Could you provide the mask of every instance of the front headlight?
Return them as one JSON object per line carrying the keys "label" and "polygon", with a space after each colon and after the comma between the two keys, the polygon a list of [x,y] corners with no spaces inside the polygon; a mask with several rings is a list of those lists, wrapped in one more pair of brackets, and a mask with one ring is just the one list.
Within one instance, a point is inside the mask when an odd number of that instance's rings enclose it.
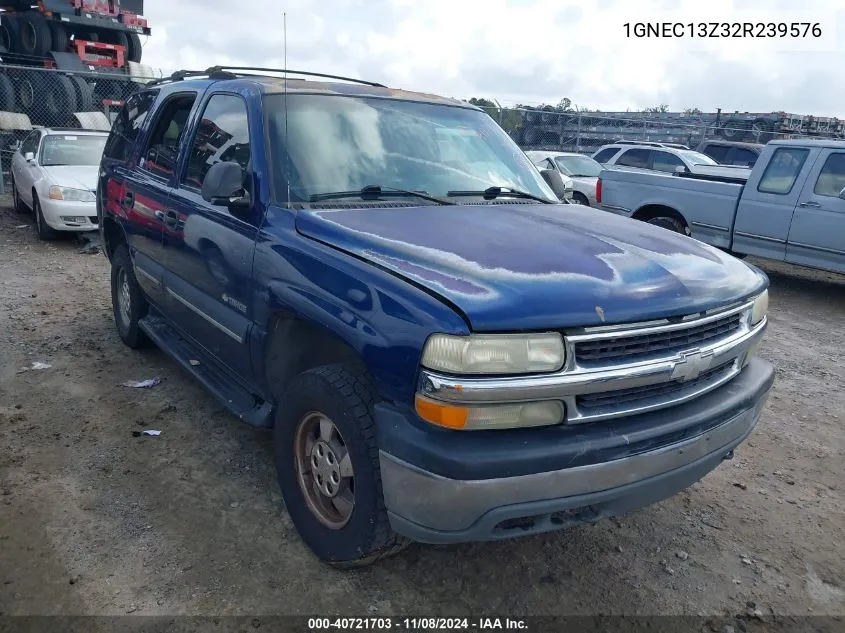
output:
{"label": "front headlight", "polygon": [[86,190],[56,186],[51,186],[48,194],[50,199],[80,202],[95,202],[95,195],[90,191]]}
{"label": "front headlight", "polygon": [[421,364],[428,369],[463,375],[486,374],[518,374],[552,372],[564,367],[565,351],[562,337],[558,332],[533,334],[505,334],[458,336],[434,333],[426,342],[422,356]]}
{"label": "front headlight", "polygon": [[761,322],[766,317],[768,309],[768,290],[766,290],[755,298],[751,316],[751,325],[753,326]]}

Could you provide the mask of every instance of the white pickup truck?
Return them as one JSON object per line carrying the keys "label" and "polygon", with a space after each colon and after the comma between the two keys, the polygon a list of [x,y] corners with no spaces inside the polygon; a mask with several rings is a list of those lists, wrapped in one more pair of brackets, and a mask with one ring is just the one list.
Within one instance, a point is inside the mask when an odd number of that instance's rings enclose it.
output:
{"label": "white pickup truck", "polygon": [[638,170],[606,169],[601,172],[597,194],[601,209],[637,219],[688,235],[737,255],[752,255],[845,274],[845,142],[826,140],[786,140],[768,142],[751,172],[734,177],[703,174],[664,174]]}

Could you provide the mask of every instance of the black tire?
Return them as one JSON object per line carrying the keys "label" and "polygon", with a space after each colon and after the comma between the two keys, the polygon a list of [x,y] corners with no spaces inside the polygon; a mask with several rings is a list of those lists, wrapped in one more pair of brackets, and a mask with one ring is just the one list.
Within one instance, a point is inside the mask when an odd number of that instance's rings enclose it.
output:
{"label": "black tire", "polygon": [[[148,313],[149,305],[136,279],[127,245],[122,242],[115,250],[111,259],[111,290],[114,319],[118,333],[124,344],[133,349],[137,349],[149,346],[150,342],[147,336],[139,327],[139,321]],[[122,300],[120,294],[125,292],[128,305],[125,316],[121,304]]]}
{"label": "black tire", "polygon": [[16,53],[38,57],[46,57],[53,48],[52,33],[48,22],[44,15],[35,11],[29,11],[18,14],[18,33]]}
{"label": "black tire", "polygon": [[139,34],[130,32],[127,35],[128,42],[127,51],[127,61],[138,63],[142,60],[143,49]]}
{"label": "black tire", "polygon": [[676,218],[669,216],[658,216],[647,221],[647,223],[667,229],[677,233],[689,236],[692,233],[684,222]]}
{"label": "black tire", "polygon": [[573,192],[572,203],[584,206],[591,206],[587,197],[583,193],[579,192]]}
{"label": "black tire", "polygon": [[17,111],[27,113],[35,124],[39,125],[44,124],[43,116],[44,112],[40,105],[47,89],[43,71],[22,71],[16,75],[13,81],[15,89]]}
{"label": "black tire", "polygon": [[14,111],[16,106],[16,99],[14,85],[10,78],[6,75],[0,74],[0,110],[5,111]]}
{"label": "black tire", "polygon": [[47,79],[44,97],[43,108],[49,119],[53,123],[61,122],[78,110],[76,87],[69,77],[52,73]]}
{"label": "black tire", "polygon": [[94,91],[92,85],[88,83],[84,77],[77,75],[73,75],[69,77],[75,90],[77,101],[77,111],[82,112],[89,112],[94,110]]}
{"label": "black tire", "polygon": [[49,23],[52,39],[52,50],[58,52],[67,52],[70,45],[70,37],[67,30],[64,25],[56,21],[50,21]]}
{"label": "black tire", "polygon": [[36,226],[36,232],[39,239],[43,241],[52,241],[58,236],[58,232],[47,225],[44,218],[40,203],[36,194],[33,191],[33,212],[35,216]]}
{"label": "black tire", "polygon": [[[289,515],[301,538],[319,559],[336,567],[347,568],[367,565],[397,553],[410,543],[391,529],[383,499],[378,447],[376,443],[373,410],[375,391],[365,369],[357,364],[336,364],[316,368],[305,372],[293,379],[278,402],[275,419],[275,458],[279,483]],[[296,430],[316,411],[332,421],[342,439],[342,446],[351,458],[354,486],[354,506],[345,524],[337,528],[328,527],[311,509],[299,481],[299,468],[295,453]]]}
{"label": "black tire", "polygon": [[128,61],[128,57],[129,41],[128,34],[122,31],[114,31],[109,33],[108,42],[115,45],[123,47],[125,50],[125,56]]}
{"label": "black tire", "polygon": [[0,44],[9,52],[17,52],[16,48],[19,35],[19,24],[17,16],[4,14],[0,23]]}
{"label": "black tire", "polygon": [[10,179],[11,180],[10,184],[12,191],[13,207],[16,212],[21,214],[28,213],[31,211],[25,204],[19,195],[13,175]]}

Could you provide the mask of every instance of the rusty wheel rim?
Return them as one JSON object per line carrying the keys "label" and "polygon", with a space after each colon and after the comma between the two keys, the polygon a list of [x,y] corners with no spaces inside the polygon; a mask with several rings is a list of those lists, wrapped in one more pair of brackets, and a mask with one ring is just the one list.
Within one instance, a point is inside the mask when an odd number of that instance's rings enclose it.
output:
{"label": "rusty wheel rim", "polygon": [[297,426],[294,441],[295,466],[299,485],[309,509],[322,524],[333,530],[342,529],[348,522],[354,509],[355,498],[354,475],[351,458],[347,446],[335,424],[324,413],[310,412],[301,419]]}

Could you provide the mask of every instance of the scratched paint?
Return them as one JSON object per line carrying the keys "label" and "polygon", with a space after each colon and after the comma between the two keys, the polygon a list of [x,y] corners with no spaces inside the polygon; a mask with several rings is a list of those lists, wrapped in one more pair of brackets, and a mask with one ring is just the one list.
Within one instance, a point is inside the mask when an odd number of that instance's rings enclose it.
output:
{"label": "scratched paint", "polygon": [[756,293],[766,282],[764,277],[742,262],[707,245],[642,222],[575,205],[488,204],[474,205],[308,210],[298,212],[296,222],[299,232],[378,264],[427,287],[462,308],[478,331],[499,331],[542,328],[558,328],[627,322],[688,314],[727,304]]}

